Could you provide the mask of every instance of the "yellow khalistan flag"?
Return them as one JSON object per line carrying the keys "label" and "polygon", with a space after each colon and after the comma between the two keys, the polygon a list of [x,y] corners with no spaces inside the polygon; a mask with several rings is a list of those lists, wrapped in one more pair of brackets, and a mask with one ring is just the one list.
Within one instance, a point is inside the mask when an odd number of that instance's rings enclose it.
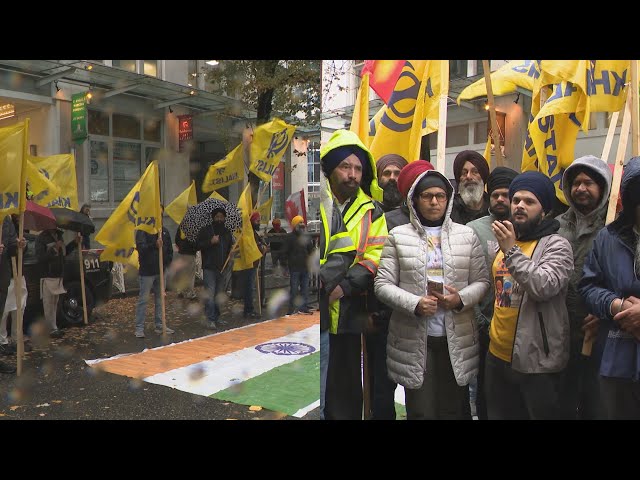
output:
{"label": "yellow khalistan flag", "polygon": [[[387,105],[377,113],[370,123],[370,130],[375,129],[374,137],[369,148],[376,160],[388,153],[397,153],[410,162],[419,159],[422,136],[433,131],[437,131],[439,113],[438,106],[440,95],[448,93],[448,85],[440,85],[440,68],[445,68],[446,61],[426,60],[407,60]],[[379,123],[376,123],[378,114],[380,116]]]}
{"label": "yellow khalistan flag", "polygon": [[273,175],[284,153],[291,142],[296,127],[288,124],[280,119],[275,119],[270,122],[260,125],[255,129],[250,148],[251,165],[250,170],[252,172],[265,182],[270,182]]}
{"label": "yellow khalistan flag", "polygon": [[356,133],[365,146],[369,147],[370,143],[369,130],[369,83],[370,73],[366,73],[362,78],[353,113],[350,129],[352,132]]}
{"label": "yellow khalistan flag", "polygon": [[73,154],[60,154],[44,157],[28,156],[28,161],[35,166],[42,175],[38,177],[30,170],[28,176],[31,191],[34,193],[33,201],[38,204],[48,207],[58,207],[79,210],[77,187],[76,170],[76,163]]}
{"label": "yellow khalistan flag", "polygon": [[271,216],[271,212],[273,200],[273,197],[271,197],[261,205],[256,208],[256,211],[260,213],[261,223],[268,223]]}
{"label": "yellow khalistan flag", "polygon": [[262,254],[258,248],[254,236],[254,232],[250,220],[250,216],[252,212],[252,205],[250,184],[247,184],[238,201],[237,207],[241,210],[242,220],[242,226],[241,233],[238,240],[240,256],[234,260],[233,271],[245,270],[253,267],[253,263],[262,257]]}
{"label": "yellow khalistan flag", "polygon": [[100,257],[104,260],[109,260],[138,267],[138,255],[135,249],[135,230],[139,229],[151,234],[158,233],[161,226],[161,216],[158,165],[158,161],[153,161],[149,165],[142,176],[119,205],[96,235],[95,239],[106,247]]}
{"label": "yellow khalistan flag", "polygon": [[32,196],[31,200],[40,205],[47,206],[48,203],[60,197],[60,190],[50,179],[29,160],[26,163],[27,175],[28,191]]}
{"label": "yellow khalistan flag", "polygon": [[243,147],[242,142],[222,160],[217,162],[209,167],[205,176],[202,187],[202,192],[209,192],[232,184],[241,181],[244,177],[244,170]]}
{"label": "yellow khalistan flag", "polygon": [[166,206],[165,211],[169,217],[173,219],[176,224],[180,224],[186,213],[188,206],[192,206],[197,204],[197,199],[195,181],[192,179],[191,185],[175,198],[170,204]]}
{"label": "yellow khalistan flag", "polygon": [[219,199],[217,200],[226,201],[224,202],[228,201],[221,195],[218,192],[214,191],[213,191],[211,195],[210,194],[209,198]]}
{"label": "yellow khalistan flag", "polygon": [[26,207],[26,178],[27,168],[26,164],[27,158],[26,147],[28,139],[28,131],[29,119],[9,127],[0,128],[0,221],[7,215],[24,211]]}
{"label": "yellow khalistan flag", "polygon": [[[534,81],[541,75],[536,61],[530,60],[512,60],[490,74],[492,85],[492,90],[494,95],[504,95],[515,92],[518,87],[533,91]],[[487,95],[486,86],[486,80],[483,78],[464,88],[456,100],[459,105],[461,101],[482,97]]]}

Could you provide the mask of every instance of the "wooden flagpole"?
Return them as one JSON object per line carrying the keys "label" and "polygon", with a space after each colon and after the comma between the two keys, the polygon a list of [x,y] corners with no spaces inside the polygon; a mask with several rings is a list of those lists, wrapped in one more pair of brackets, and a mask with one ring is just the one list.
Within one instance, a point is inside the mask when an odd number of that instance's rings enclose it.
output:
{"label": "wooden flagpole", "polygon": [[[620,190],[620,184],[628,140],[631,126],[632,108],[632,98],[634,90],[637,93],[638,84],[632,82],[631,89],[628,93],[625,105],[623,120],[620,132],[619,140],[615,163],[611,190],[605,224],[611,223],[615,218],[617,202]],[[582,355],[587,356],[591,355],[594,338],[590,338],[588,342],[585,337],[582,348]],[[637,116],[639,112],[636,112],[632,115]]]}
{"label": "wooden flagpole", "polygon": [[[14,290],[16,297],[16,304],[17,324],[16,329],[18,338],[17,347],[17,376],[20,376],[22,372],[22,358],[24,354],[23,333],[23,317],[21,305],[22,305],[22,281],[23,267],[22,263],[23,255],[23,249],[18,246],[18,257],[17,276],[14,280]],[[22,237],[23,239],[24,225],[24,211],[21,211],[19,219],[19,226],[18,243]]]}
{"label": "wooden flagpole", "polygon": [[[259,273],[260,269],[259,267],[255,269],[256,271],[256,282],[258,301],[258,312],[260,315],[262,314],[261,309],[261,294],[260,289],[260,277]],[[261,257],[260,262],[262,262],[262,258]]]}
{"label": "wooden flagpole", "polygon": [[620,111],[616,111],[618,112],[613,112],[612,117],[611,115],[610,123],[601,158],[607,164],[609,156],[616,129]]}
{"label": "wooden flagpole", "polygon": [[79,263],[80,276],[81,284],[82,296],[83,312],[84,324],[88,326],[88,319],[86,299],[85,285],[84,270],[83,264],[82,241],[82,236],[78,235],[76,238],[77,244]]}
{"label": "wooden flagpole", "polygon": [[164,279],[163,256],[164,242],[162,239],[163,235],[163,228],[162,213],[159,222],[159,230],[158,235],[162,242],[162,244],[159,249],[159,260],[160,282],[161,309],[162,317],[162,327],[163,335],[166,335],[166,326],[165,303],[165,288]]}
{"label": "wooden flagpole", "polygon": [[[488,60],[482,60],[487,93],[490,117],[493,142],[495,147],[496,165],[499,166],[503,166],[504,164],[501,149],[500,137],[498,127],[495,108],[494,98],[492,90],[492,84],[490,76],[490,66]],[[490,159],[486,159],[490,167],[491,162]]]}
{"label": "wooden flagpole", "polygon": [[632,108],[631,112],[632,150],[632,156],[638,156],[640,152],[640,127],[638,119],[639,105],[638,97],[639,93],[638,88],[639,88],[638,75],[638,60],[631,60],[631,82]]}
{"label": "wooden flagpole", "polygon": [[447,123],[447,108],[448,98],[447,91],[443,91],[443,87],[449,83],[449,61],[442,61],[440,72],[440,80],[441,90],[439,108],[439,120],[437,144],[436,168],[441,174],[445,174],[446,125]]}

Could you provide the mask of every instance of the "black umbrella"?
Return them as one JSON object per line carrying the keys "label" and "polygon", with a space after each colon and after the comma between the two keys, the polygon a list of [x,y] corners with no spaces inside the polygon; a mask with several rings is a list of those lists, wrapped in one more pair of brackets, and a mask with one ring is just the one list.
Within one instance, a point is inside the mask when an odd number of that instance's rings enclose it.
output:
{"label": "black umbrella", "polygon": [[186,238],[190,241],[195,242],[201,230],[212,223],[211,213],[218,208],[222,208],[226,212],[225,225],[228,230],[233,233],[242,227],[242,216],[236,204],[219,200],[214,198],[209,198],[196,205],[188,207],[187,211],[179,227],[184,233]]}
{"label": "black umbrella", "polygon": [[83,235],[87,235],[93,233],[95,230],[95,226],[90,218],[86,215],[77,211],[64,208],[52,208],[50,209],[56,218],[57,225],[63,229],[79,232]]}

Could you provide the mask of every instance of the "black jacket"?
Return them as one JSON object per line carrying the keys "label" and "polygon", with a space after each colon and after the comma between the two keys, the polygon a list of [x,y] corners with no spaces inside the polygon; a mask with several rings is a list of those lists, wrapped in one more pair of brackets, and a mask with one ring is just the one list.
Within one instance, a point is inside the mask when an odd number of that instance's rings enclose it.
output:
{"label": "black jacket", "polygon": [[[202,259],[202,268],[209,270],[216,270],[221,272],[229,254],[232,244],[233,239],[231,234],[227,228],[223,228],[217,231],[215,226],[211,224],[201,230],[198,237],[197,244],[197,248],[201,251]],[[214,235],[219,235],[220,241],[214,245],[210,243],[211,239]]]}
{"label": "black jacket", "polygon": [[0,292],[5,293],[6,294],[12,275],[11,257],[15,257],[17,254],[17,235],[12,221],[11,220],[10,216],[6,216],[2,225],[2,243],[5,247],[0,259]]}
{"label": "black jacket", "polygon": [[295,230],[286,236],[283,246],[283,252],[287,255],[289,270],[296,272],[305,272],[309,270],[308,265],[308,260],[310,255],[314,248],[311,236],[305,233],[297,233]]}
{"label": "black jacket", "polygon": [[488,210],[490,205],[489,200],[489,195],[485,192],[483,195],[483,207],[478,211],[472,210],[467,207],[463,201],[459,193],[456,193],[453,200],[453,204],[450,217],[453,222],[465,225],[471,221],[485,216],[489,214]]}
{"label": "black jacket", "polygon": [[181,237],[181,228],[177,228],[175,236],[175,243],[178,249],[178,252],[182,255],[193,255],[195,256],[198,250],[198,247],[196,243],[189,240]]}
{"label": "black jacket", "polygon": [[39,234],[36,240],[35,248],[38,261],[45,264],[43,277],[48,278],[62,278],[64,275],[64,267],[66,251],[64,245],[60,251],[55,246],[55,242],[63,240],[61,231],[56,230],[46,230]]}
{"label": "black jacket", "polygon": [[[150,234],[141,230],[136,230],[135,235],[136,247],[138,251],[139,259],[139,276],[152,276],[159,275],[160,271],[159,264],[159,250],[156,243],[158,236],[157,234]],[[173,248],[170,235],[166,227],[162,227],[163,253],[163,267],[167,267],[171,263],[173,256]]]}

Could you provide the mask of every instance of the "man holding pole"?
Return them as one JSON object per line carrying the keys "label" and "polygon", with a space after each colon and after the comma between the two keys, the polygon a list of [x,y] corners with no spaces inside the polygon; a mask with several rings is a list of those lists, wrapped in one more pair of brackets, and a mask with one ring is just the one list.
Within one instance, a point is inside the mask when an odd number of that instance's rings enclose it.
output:
{"label": "man holding pole", "polygon": [[597,330],[598,318],[589,313],[583,299],[577,289],[578,283],[582,277],[585,258],[591,248],[596,234],[604,227],[612,179],[612,174],[607,164],[595,156],[589,155],[576,159],[566,170],[563,176],[563,189],[565,197],[569,203],[569,209],[559,217],[560,227],[558,233],[571,243],[574,261],[574,271],[570,278],[567,293],[567,308],[570,320],[570,354],[569,363],[564,373],[560,396],[563,419],[603,419],[604,415],[598,383],[598,366],[595,357],[583,357],[581,353],[585,332],[590,336]]}
{"label": "man holding pole", "polygon": [[207,291],[207,296],[205,304],[205,312],[207,319],[207,327],[211,329],[217,329],[219,325],[223,325],[227,322],[219,318],[221,300],[220,296],[225,294],[225,285],[223,272],[233,241],[231,233],[225,226],[226,211],[222,208],[215,208],[211,214],[213,223],[202,229],[198,235],[197,246],[201,252],[204,284]]}
{"label": "man holding pole", "polygon": [[[135,240],[139,258],[139,297],[136,310],[135,337],[140,338],[145,338],[144,329],[146,307],[152,288],[155,296],[155,334],[162,334],[162,294],[160,276],[160,248],[162,248],[163,266],[165,272],[173,257],[173,250],[171,237],[167,229],[163,225],[161,238],[158,234],[151,234],[141,230],[135,230]],[[175,333],[173,329],[166,327],[166,334]],[[162,204],[160,209],[164,211]]]}
{"label": "man holding pole", "polygon": [[[256,281],[258,273],[258,267],[262,258],[254,261],[253,267],[242,271],[244,276],[244,297],[244,318],[251,319],[256,319],[260,317],[259,313],[255,312],[253,298],[253,291],[256,285]],[[259,234],[260,222],[261,218],[259,212],[255,211],[250,215],[250,220],[253,230],[254,237],[257,246],[263,256],[267,251],[267,246],[263,239]],[[260,286],[258,285],[257,290],[260,295]],[[262,299],[258,298],[258,304],[260,305]]]}
{"label": "man holding pole", "polygon": [[600,319],[592,355],[599,366],[600,391],[608,419],[640,419],[640,314],[640,157],[633,157],[625,167],[620,185],[623,210],[617,219],[598,232],[584,263],[583,276],[578,285],[578,290],[584,298],[588,310]]}

